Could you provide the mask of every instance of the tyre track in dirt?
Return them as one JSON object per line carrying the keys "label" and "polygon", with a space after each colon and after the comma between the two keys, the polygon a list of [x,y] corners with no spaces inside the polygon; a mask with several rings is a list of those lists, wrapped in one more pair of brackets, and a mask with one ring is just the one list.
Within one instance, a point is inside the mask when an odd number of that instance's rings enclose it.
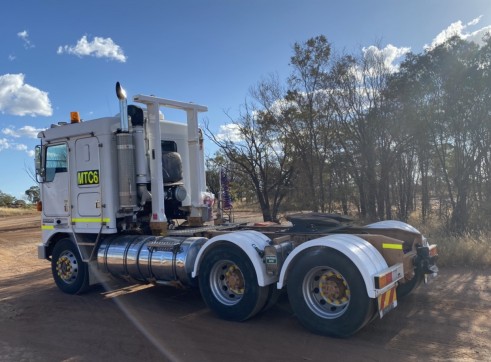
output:
{"label": "tyre track in dirt", "polygon": [[0,217],[0,237],[3,233],[12,232],[23,231],[27,232],[38,231],[35,229],[39,229],[40,225],[40,218],[39,214],[29,214],[25,215],[6,217]]}

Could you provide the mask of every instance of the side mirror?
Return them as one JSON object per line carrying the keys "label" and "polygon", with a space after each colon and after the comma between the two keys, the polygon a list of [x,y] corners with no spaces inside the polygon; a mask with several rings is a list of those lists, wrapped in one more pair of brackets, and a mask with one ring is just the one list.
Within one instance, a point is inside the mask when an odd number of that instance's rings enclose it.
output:
{"label": "side mirror", "polygon": [[36,177],[38,177],[42,180],[39,182],[42,182],[45,176],[45,169],[43,166],[43,147],[39,145],[38,144],[35,148],[35,167]]}

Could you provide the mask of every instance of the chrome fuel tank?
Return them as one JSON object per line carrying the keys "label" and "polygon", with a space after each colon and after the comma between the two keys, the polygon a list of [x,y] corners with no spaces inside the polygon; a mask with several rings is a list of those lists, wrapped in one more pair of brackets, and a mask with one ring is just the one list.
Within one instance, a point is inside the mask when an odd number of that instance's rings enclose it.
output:
{"label": "chrome fuel tank", "polygon": [[191,274],[198,251],[208,239],[200,237],[167,237],[132,235],[125,235],[106,239],[101,244],[98,250],[97,262],[99,270],[117,277],[130,278],[140,282],[179,282],[185,285],[193,285]]}

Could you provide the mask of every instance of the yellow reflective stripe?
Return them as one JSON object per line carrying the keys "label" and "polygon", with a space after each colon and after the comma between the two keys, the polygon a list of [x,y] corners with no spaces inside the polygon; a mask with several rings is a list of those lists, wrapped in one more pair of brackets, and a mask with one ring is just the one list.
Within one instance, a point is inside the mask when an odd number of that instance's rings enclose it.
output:
{"label": "yellow reflective stripe", "polygon": [[101,222],[108,223],[110,222],[110,218],[102,218],[104,219],[98,218],[71,218],[72,222],[79,223],[99,223]]}
{"label": "yellow reflective stripe", "polygon": [[41,228],[43,230],[53,230],[54,228],[54,226],[52,225],[42,225]]}
{"label": "yellow reflective stripe", "polygon": [[383,249],[389,249],[402,250],[403,248],[402,244],[395,244],[383,243],[382,246]]}

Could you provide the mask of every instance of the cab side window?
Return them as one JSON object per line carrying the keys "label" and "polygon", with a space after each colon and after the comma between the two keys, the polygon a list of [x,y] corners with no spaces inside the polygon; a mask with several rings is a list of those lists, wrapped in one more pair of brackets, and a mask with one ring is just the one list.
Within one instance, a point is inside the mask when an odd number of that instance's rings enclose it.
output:
{"label": "cab side window", "polygon": [[67,172],[68,168],[67,153],[67,148],[66,144],[61,144],[59,145],[48,146],[46,150],[46,174],[45,181],[50,182],[54,180],[56,173]]}

